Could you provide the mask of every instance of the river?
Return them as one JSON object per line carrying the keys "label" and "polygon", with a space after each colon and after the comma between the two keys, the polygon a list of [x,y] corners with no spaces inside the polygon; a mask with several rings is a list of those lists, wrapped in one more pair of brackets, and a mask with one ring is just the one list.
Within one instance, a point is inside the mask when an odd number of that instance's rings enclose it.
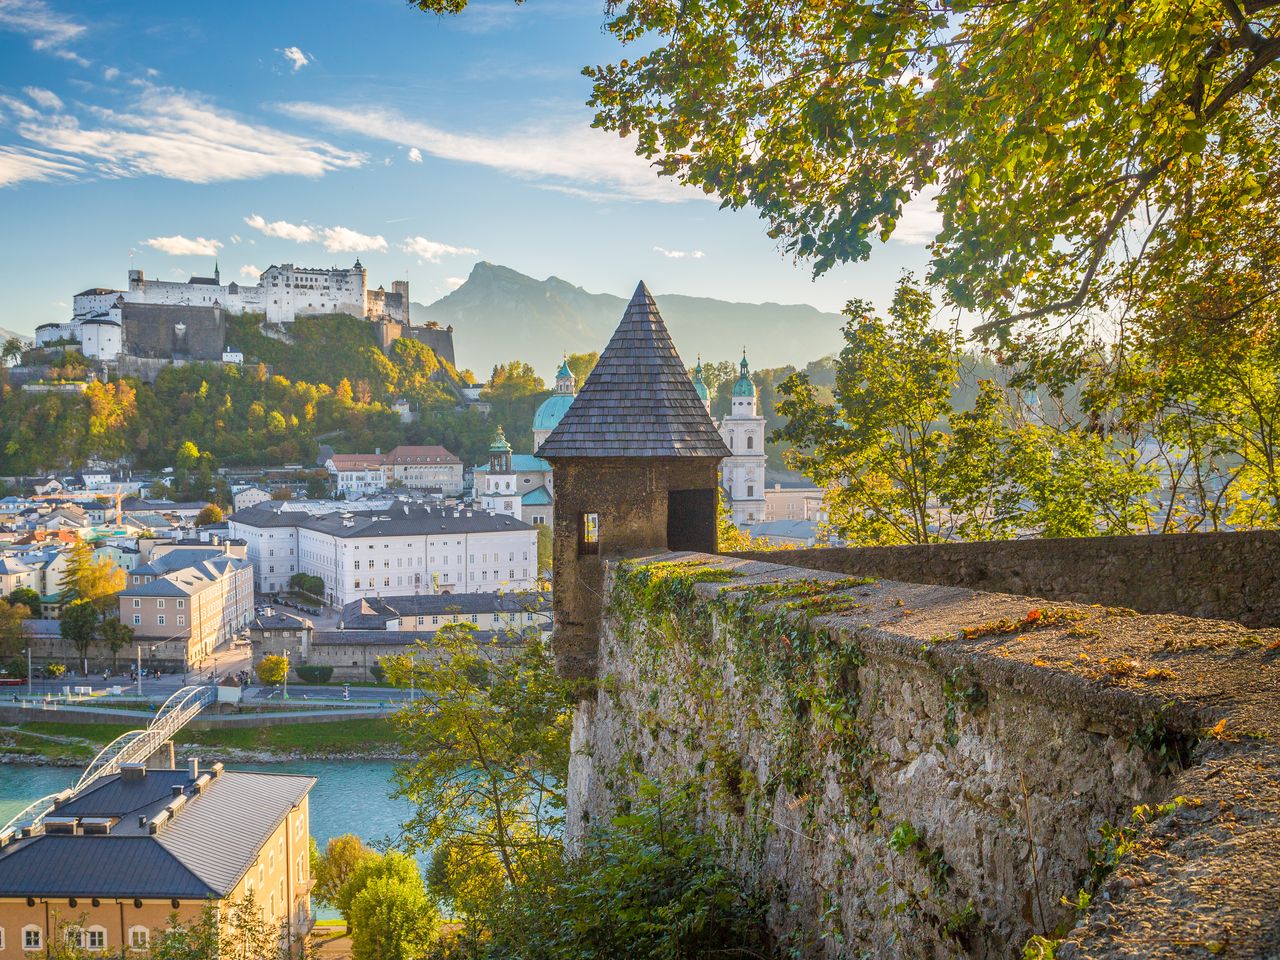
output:
{"label": "river", "polygon": [[[399,836],[401,823],[410,818],[412,807],[404,800],[391,798],[393,764],[389,761],[286,761],[274,764],[230,763],[229,768],[308,775],[318,779],[310,795],[311,834],[322,849],[330,837],[352,832],[368,843]],[[77,768],[0,764],[0,825],[32,801],[70,786],[82,772]],[[336,916],[329,911],[317,909],[320,918]]]}

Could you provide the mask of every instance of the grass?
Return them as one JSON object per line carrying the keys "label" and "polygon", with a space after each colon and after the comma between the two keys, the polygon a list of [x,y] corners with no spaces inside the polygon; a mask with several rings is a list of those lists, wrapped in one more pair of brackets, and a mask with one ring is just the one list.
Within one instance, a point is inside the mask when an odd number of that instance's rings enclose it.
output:
{"label": "grass", "polygon": [[[208,730],[183,730],[174,740],[179,745],[240,749],[284,754],[296,752],[313,754],[354,753],[393,746],[397,741],[394,727],[384,719],[358,719],[306,724],[294,723],[265,727],[233,727]],[[132,725],[103,723],[75,724],[34,721],[0,731],[0,749],[15,755],[47,757],[53,759],[90,759],[102,746],[131,729]]]}

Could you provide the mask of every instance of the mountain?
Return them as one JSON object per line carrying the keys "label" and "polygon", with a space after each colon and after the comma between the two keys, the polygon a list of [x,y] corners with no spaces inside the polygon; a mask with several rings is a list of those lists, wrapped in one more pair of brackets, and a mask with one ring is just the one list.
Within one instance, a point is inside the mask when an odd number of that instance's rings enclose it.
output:
{"label": "mountain", "polygon": [[32,337],[28,334],[22,334],[0,327],[0,343],[2,343],[10,338],[16,338],[20,340],[25,344],[32,344]]}
{"label": "mountain", "polygon": [[[411,318],[414,323],[433,321],[443,326],[452,325],[459,368],[470,368],[484,380],[494,364],[518,358],[532,363],[544,378],[549,380],[563,352],[585,352],[602,350],[622,316],[630,295],[594,294],[554,276],[541,281],[500,265],[478,262],[463,285],[430,305],[411,303]],[[654,295],[683,360],[690,366],[699,353],[706,360],[737,360],[744,345],[753,367],[775,367],[787,364],[801,365],[840,349],[843,317],[807,305],[751,304],[672,294]]]}

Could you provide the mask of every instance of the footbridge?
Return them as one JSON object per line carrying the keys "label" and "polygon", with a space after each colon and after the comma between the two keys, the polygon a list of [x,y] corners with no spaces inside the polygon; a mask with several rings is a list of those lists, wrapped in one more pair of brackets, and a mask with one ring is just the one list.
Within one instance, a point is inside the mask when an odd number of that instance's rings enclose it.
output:
{"label": "footbridge", "polygon": [[82,793],[101,779],[118,773],[122,765],[146,762],[207,706],[216,701],[216,687],[211,684],[185,686],[176,692],[159,708],[146,727],[129,731],[118,737],[100,751],[89,764],[75,784],[66,790],[40,798],[26,807],[0,829],[0,836],[19,830],[39,827],[45,818],[65,801]]}

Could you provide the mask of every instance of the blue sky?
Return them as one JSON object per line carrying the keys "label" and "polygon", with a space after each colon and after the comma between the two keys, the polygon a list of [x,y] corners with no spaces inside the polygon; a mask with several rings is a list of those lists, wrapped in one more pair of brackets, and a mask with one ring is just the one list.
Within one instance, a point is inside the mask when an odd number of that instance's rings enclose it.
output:
{"label": "blue sky", "polygon": [[221,0],[217,4],[118,0],[0,0],[0,280],[6,293],[0,326],[24,332],[65,317],[72,294],[89,286],[123,286],[131,259],[149,275],[172,280],[210,271],[216,256],[225,278],[249,279],[275,261],[317,266],[364,261],[374,285],[408,277],[413,299],[429,303],[451,290],[480,258],[541,278],[554,274],[593,291],[627,295],[641,277],[656,291],[747,301],[805,302],[833,311],[855,295],[883,302],[903,267],[923,271],[930,214],[919,209],[870,262],[837,268],[820,280],[779,252],[755,214],[723,212],[699,193],[658,177],[615,136],[591,129],[583,64],[617,60],[623,50],[604,31],[600,0],[533,0],[521,6],[502,0],[475,3],[456,19],[423,15],[399,0]]}

